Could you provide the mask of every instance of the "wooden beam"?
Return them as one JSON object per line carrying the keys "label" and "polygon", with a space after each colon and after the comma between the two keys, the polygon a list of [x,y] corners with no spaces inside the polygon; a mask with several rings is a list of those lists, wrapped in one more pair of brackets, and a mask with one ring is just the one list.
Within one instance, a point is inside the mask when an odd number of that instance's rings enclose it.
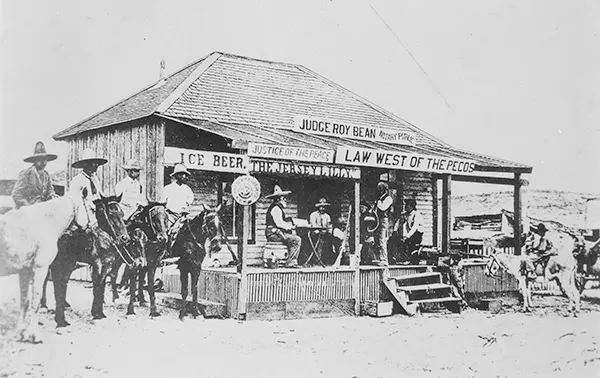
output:
{"label": "wooden beam", "polygon": [[[513,178],[507,177],[490,177],[478,176],[456,175],[452,175],[452,180],[458,182],[480,183],[487,184],[508,185],[513,186],[515,182]],[[530,183],[526,180],[521,180],[521,186],[526,186]],[[434,178],[443,179],[444,175],[440,174],[434,174]]]}
{"label": "wooden beam", "polygon": [[522,207],[521,190],[521,186],[520,173],[515,173],[513,183],[514,181],[514,221],[513,228],[515,251],[515,255],[521,255],[521,234],[523,229],[522,224]]}
{"label": "wooden beam", "polygon": [[240,264],[237,271],[240,273],[239,292],[238,297],[238,320],[245,320],[247,309],[247,293],[248,289],[247,282],[247,256],[248,246],[250,215],[250,206],[241,206],[236,203],[235,205],[242,209],[243,217],[241,231],[238,231],[239,238],[238,241],[238,257],[240,260]]}
{"label": "wooden beam", "polygon": [[451,189],[452,175],[444,175],[443,179],[442,198],[442,253],[447,254],[450,248],[451,226]]}
{"label": "wooden beam", "polygon": [[[360,242],[360,181],[357,179],[354,183],[354,206],[353,210],[354,220],[354,251],[350,251],[355,255],[350,260],[351,268],[354,268],[354,275],[353,288],[355,303],[355,314],[360,316],[360,306],[361,302],[360,293]],[[348,233],[350,230],[346,230]]]}
{"label": "wooden beam", "polygon": [[432,239],[432,243],[434,247],[438,247],[439,235],[439,226],[438,191],[438,179],[434,177],[432,179],[432,195],[433,199],[432,218],[432,235],[433,233]]}
{"label": "wooden beam", "polygon": [[519,173],[532,173],[533,168],[531,167],[508,167],[486,166],[481,166],[477,165],[476,167],[476,171],[491,172],[496,172]]}

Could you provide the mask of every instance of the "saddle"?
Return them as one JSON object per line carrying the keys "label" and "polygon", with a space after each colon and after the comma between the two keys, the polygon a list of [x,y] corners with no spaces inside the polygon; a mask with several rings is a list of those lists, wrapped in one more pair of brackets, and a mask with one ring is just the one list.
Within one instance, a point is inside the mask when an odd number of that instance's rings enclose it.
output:
{"label": "saddle", "polygon": [[186,216],[184,215],[179,218],[172,224],[167,232],[167,235],[169,239],[169,248],[172,248],[176,240],[178,235],[181,230],[185,225],[188,220]]}

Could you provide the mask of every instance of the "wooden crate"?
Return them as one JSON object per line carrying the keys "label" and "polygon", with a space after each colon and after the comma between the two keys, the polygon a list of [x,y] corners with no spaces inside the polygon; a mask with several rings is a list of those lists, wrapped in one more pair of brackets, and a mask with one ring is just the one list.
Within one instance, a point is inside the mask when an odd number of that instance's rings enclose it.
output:
{"label": "wooden crate", "polygon": [[380,317],[391,316],[393,312],[393,301],[365,301],[362,306],[361,313],[364,315],[368,315],[374,317]]}

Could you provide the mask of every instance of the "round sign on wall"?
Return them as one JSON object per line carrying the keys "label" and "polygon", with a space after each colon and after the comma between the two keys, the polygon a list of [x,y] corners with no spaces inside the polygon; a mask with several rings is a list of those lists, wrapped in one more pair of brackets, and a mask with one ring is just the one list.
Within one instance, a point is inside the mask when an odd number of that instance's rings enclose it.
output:
{"label": "round sign on wall", "polygon": [[261,191],[261,187],[259,181],[255,177],[248,175],[243,175],[236,178],[232,184],[232,195],[235,201],[241,205],[250,205],[254,203],[259,199]]}

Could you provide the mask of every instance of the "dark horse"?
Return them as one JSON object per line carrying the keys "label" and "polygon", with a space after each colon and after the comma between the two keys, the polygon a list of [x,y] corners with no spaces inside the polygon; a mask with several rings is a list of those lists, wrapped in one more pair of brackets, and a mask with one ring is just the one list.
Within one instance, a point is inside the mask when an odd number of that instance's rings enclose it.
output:
{"label": "dark horse", "polygon": [[[128,314],[134,314],[132,303],[133,303],[135,295],[135,279],[138,278],[138,293],[137,298],[142,306],[145,302],[143,291],[144,276],[147,275],[148,291],[150,298],[150,317],[161,316],[156,307],[154,284],[156,268],[166,256],[168,238],[167,233],[168,229],[166,208],[164,203],[152,202],[146,206],[137,211],[132,214],[127,227],[133,238],[136,232],[145,234],[139,238],[143,243],[147,263],[146,267],[140,267],[136,273],[127,267],[123,275],[123,282],[129,277],[130,297],[130,309],[128,309]],[[121,263],[117,262],[110,273],[113,297],[113,301],[119,297],[116,279]]]}
{"label": "dark horse", "polygon": [[[182,303],[179,318],[183,319],[187,313],[188,280],[191,276],[191,287],[192,301],[191,312],[195,319],[199,314],[197,298],[198,294],[198,281],[202,263],[206,255],[206,242],[209,241],[209,250],[211,254],[219,251],[221,247],[220,242],[220,221],[218,216],[219,206],[215,209],[202,205],[201,212],[191,219],[187,220],[177,235],[171,250],[174,257],[180,257],[177,264],[180,272],[180,276]],[[149,282],[149,286],[153,284]]]}
{"label": "dark horse", "polygon": [[[57,256],[50,266],[53,281],[56,306],[55,319],[58,327],[64,327],[69,325],[64,316],[64,310],[66,303],[66,297],[67,285],[72,272],[75,268],[78,261],[92,265],[93,299],[91,313],[94,319],[101,319],[106,317],[103,311],[104,293],[106,278],[114,262],[122,257],[136,264],[136,259],[130,254],[129,250],[134,250],[140,254],[144,252],[136,248],[125,248],[130,244],[131,240],[124,223],[122,210],[119,204],[120,197],[110,196],[112,197],[102,197],[94,202],[96,209],[96,216],[98,224],[85,232],[79,232],[72,234],[65,233],[58,241],[58,252]],[[41,302],[45,305],[45,291]],[[143,255],[137,255],[140,260]]]}

